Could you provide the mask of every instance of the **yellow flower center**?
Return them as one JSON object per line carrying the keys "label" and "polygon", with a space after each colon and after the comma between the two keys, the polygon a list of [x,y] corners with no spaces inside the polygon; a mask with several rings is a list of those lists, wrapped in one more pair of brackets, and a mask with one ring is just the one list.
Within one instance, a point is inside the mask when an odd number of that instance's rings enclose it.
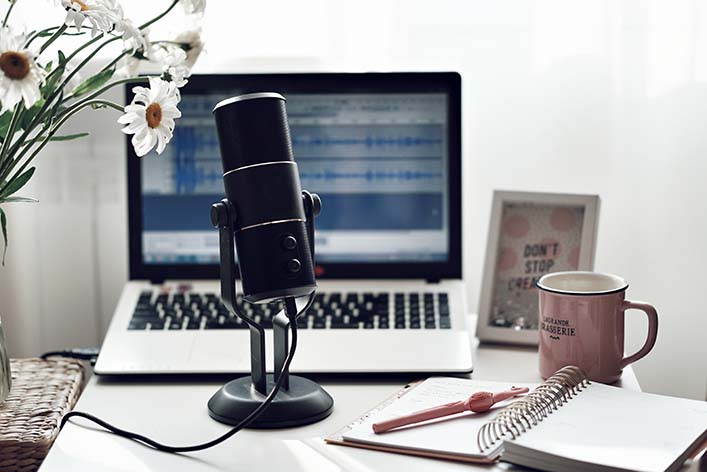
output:
{"label": "yellow flower center", "polygon": [[79,0],[73,0],[72,3],[78,4],[80,7],[80,11],[85,11],[89,10],[89,7],[83,2]]}
{"label": "yellow flower center", "polygon": [[22,53],[14,51],[6,51],[0,55],[0,70],[9,78],[15,80],[22,80],[29,74],[30,68],[30,64],[28,58]]}
{"label": "yellow flower center", "polygon": [[160,125],[162,117],[162,110],[161,106],[157,103],[151,103],[146,110],[146,120],[149,127],[154,129]]}

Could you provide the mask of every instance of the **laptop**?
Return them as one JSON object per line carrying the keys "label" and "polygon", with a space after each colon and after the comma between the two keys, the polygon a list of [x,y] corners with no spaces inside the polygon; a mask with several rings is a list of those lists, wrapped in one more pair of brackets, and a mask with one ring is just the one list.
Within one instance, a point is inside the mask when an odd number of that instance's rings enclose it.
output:
{"label": "laptop", "polygon": [[[303,188],[321,195],[322,213],[316,220],[316,272],[319,287],[313,305],[298,321],[300,341],[290,371],[300,373],[466,373],[472,370],[465,290],[462,282],[461,195],[461,77],[456,73],[323,73],[309,74],[193,75],[183,89],[178,122],[171,142],[163,154],[136,158],[131,145],[127,145],[130,279],[122,292],[94,370],[103,375],[146,374],[248,373],[250,365],[249,331],[239,318],[231,316],[219,300],[218,233],[210,224],[210,205],[223,197],[222,170],[212,110],[221,99],[244,93],[274,91],[285,95],[294,151]],[[244,311],[268,329],[280,307],[277,303],[252,305],[241,301]],[[267,330],[268,369],[272,369],[272,329]]]}

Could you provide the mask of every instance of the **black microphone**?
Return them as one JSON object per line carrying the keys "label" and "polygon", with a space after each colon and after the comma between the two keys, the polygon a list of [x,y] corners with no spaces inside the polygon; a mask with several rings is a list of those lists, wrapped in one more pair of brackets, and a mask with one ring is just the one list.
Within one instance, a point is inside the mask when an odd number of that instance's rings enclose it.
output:
{"label": "black microphone", "polygon": [[[294,159],[285,106],[285,98],[278,93],[252,93],[223,100],[213,108],[224,171],[225,198],[211,207],[211,220],[219,230],[221,298],[231,318],[238,317],[250,330],[251,378],[242,377],[228,382],[211,397],[208,403],[209,415],[220,422],[236,425],[234,430],[246,425],[257,428],[291,427],[319,421],[331,413],[334,404],[331,396],[315,382],[303,377],[289,375],[289,369],[297,344],[297,318],[308,310],[313,303],[316,286],[313,262],[314,256],[314,219],[322,209],[319,197],[301,189],[298,169]],[[265,325],[239,308],[236,295],[234,242],[239,258],[244,300],[251,303],[264,303],[276,300],[284,301],[284,309],[272,317],[269,324],[273,331],[274,374],[266,374]],[[287,392],[280,396],[280,389]]]}
{"label": "black microphone", "polygon": [[235,210],[235,239],[245,300],[252,303],[264,303],[286,297],[297,297],[309,294],[317,288],[297,164],[294,160],[285,106],[286,99],[278,93],[252,93],[223,100],[216,105],[214,112],[223,166],[225,194]]}

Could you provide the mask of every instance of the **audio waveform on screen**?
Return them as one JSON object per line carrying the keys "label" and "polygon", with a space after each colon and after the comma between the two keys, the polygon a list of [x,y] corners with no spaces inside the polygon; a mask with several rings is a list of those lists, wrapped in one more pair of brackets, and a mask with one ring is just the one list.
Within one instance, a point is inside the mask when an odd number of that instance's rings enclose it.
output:
{"label": "audio waveform on screen", "polygon": [[215,169],[209,170],[197,167],[193,158],[185,156],[181,156],[182,158],[175,159],[174,181],[177,193],[192,193],[199,187],[206,186],[218,188],[222,184],[223,175],[220,171]]}
{"label": "audio waveform on screen", "polygon": [[301,137],[292,136],[292,142],[293,146],[310,146],[314,147],[321,146],[364,146],[369,148],[394,146],[401,147],[413,147],[443,144],[443,140],[438,138],[428,138],[412,136],[389,137],[369,136],[361,138],[344,138],[322,137]]}
{"label": "audio waveform on screen", "polygon": [[[341,192],[352,191],[389,191],[393,188],[403,192],[422,189],[437,189],[444,179],[444,175],[432,161],[443,160],[442,148],[444,141],[441,131],[437,127],[425,126],[388,126],[383,131],[374,126],[350,126],[338,126],[325,134],[310,126],[292,126],[292,141],[295,155],[302,159],[299,163],[300,177],[315,191]],[[222,169],[217,137],[214,127],[197,124],[189,126],[177,126],[169,148],[171,164],[167,185],[175,194],[219,194],[223,193]],[[392,160],[399,164],[390,168]]]}
{"label": "audio waveform on screen", "polygon": [[175,154],[173,158],[173,180],[176,193],[183,194],[193,193],[198,190],[205,191],[213,190],[220,193],[222,186],[222,177],[221,164],[218,152],[218,142],[213,130],[206,127],[194,127],[185,126],[176,128],[174,134],[174,144]]}
{"label": "audio waveform on screen", "polygon": [[368,182],[381,181],[400,181],[431,180],[443,178],[442,172],[404,171],[373,171],[369,170],[360,172],[341,172],[325,170],[318,172],[300,172],[301,179],[320,180],[326,181],[343,180],[363,180]]}

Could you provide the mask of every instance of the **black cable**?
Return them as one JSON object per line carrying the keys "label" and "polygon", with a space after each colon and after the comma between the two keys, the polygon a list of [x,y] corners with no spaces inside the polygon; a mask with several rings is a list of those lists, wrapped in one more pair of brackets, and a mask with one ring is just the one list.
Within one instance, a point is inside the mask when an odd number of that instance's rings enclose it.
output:
{"label": "black cable", "polygon": [[[162,444],[143,435],[125,430],[112,425],[89,413],[74,411],[65,414],[61,421],[60,428],[61,430],[71,417],[79,417],[89,420],[114,434],[143,444],[163,452],[177,453],[192,452],[207,449],[219,444],[234,435],[255,420],[270,404],[278,393],[285,378],[284,373],[288,371],[296,350],[297,342],[297,314],[289,319],[292,337],[290,349],[277,381],[272,390],[261,404],[239,423],[223,435],[213,440],[201,444],[190,446],[173,446]],[[314,292],[312,292],[306,306],[300,313],[304,313],[311,305],[314,299]]]}
{"label": "black cable", "polygon": [[89,361],[93,365],[94,365],[99,353],[99,348],[76,348],[74,349],[51,351],[43,353],[40,357],[41,359],[45,360],[51,357],[61,357]]}

